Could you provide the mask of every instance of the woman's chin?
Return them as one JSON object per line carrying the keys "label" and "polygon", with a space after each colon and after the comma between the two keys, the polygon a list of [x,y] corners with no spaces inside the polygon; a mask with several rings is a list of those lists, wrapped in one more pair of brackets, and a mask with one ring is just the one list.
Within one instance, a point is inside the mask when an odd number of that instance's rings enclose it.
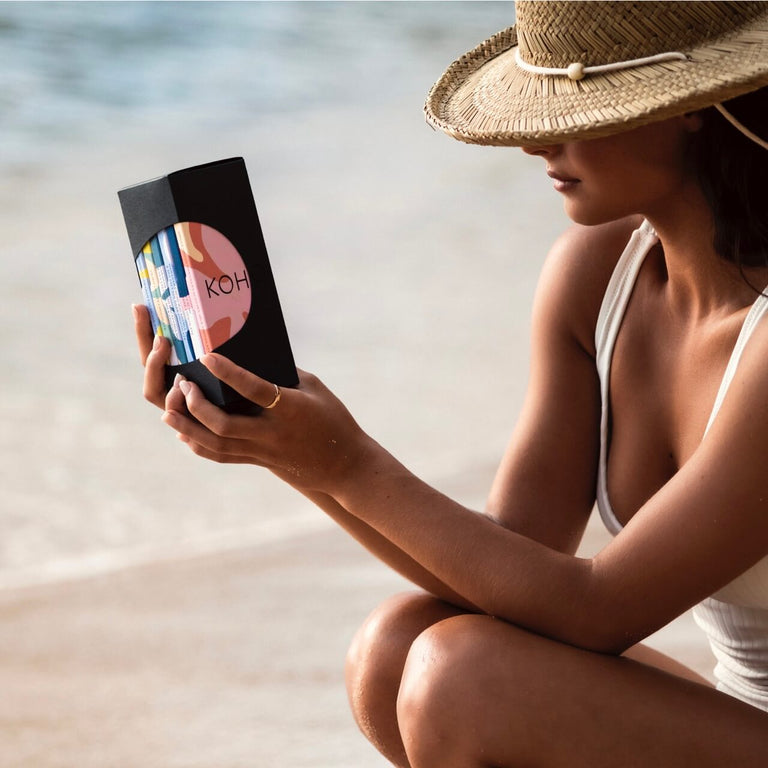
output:
{"label": "woman's chin", "polygon": [[593,206],[586,205],[581,202],[566,198],[564,202],[564,210],[568,218],[575,223],[584,226],[594,226],[617,220],[630,214],[626,212],[621,212],[614,209],[600,208]]}

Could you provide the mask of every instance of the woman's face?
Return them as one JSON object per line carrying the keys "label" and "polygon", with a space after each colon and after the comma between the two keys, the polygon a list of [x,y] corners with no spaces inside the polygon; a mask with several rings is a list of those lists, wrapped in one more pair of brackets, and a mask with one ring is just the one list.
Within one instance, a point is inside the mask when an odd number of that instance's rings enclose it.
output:
{"label": "woman's face", "polygon": [[547,174],[553,179],[555,189],[563,195],[566,214],[575,222],[586,225],[598,224],[635,214],[653,218],[654,213],[670,210],[669,206],[679,200],[692,180],[686,170],[684,155],[689,134],[700,127],[700,117],[691,114],[652,124],[609,137],[571,142],[540,148],[522,147],[524,152],[545,158]]}

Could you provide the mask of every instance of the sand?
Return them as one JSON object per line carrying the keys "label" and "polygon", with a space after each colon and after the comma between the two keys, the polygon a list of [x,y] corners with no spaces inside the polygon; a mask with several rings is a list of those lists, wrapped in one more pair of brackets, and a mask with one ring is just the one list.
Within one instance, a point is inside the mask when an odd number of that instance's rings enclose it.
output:
{"label": "sand", "polygon": [[[364,552],[336,528],[213,555],[179,558],[76,581],[0,593],[0,678],[4,683],[0,706],[0,767],[50,768],[236,768],[275,764],[295,768],[346,768],[388,765],[359,734],[348,710],[343,683],[344,654],[355,629],[377,602],[409,585]],[[650,640],[707,675],[712,659],[687,615]],[[597,524],[591,525],[585,544],[597,548],[604,534]]]}

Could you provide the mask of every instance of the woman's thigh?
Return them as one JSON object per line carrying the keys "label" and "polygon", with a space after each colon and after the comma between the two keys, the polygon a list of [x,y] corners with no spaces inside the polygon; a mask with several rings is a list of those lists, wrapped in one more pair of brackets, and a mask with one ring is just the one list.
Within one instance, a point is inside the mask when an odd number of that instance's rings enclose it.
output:
{"label": "woman's thigh", "polygon": [[768,766],[768,714],[719,693],[712,688],[630,659],[593,653],[552,641],[486,616],[462,615],[441,621],[422,632],[411,646],[402,678],[397,709],[398,722],[411,767],[470,768],[516,766],[656,768],[681,766],[758,768]]}

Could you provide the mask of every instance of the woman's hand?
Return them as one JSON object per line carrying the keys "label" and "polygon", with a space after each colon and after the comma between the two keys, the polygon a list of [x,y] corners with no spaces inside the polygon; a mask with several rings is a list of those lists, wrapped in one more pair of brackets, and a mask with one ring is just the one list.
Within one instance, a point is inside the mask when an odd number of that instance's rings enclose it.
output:
{"label": "woman's hand", "polygon": [[165,367],[169,359],[171,348],[170,342],[161,336],[153,334],[149,313],[145,305],[133,305],[134,326],[141,362],[145,369],[143,387],[143,395],[146,400],[164,411],[168,409],[186,413],[186,406],[183,394],[176,385],[166,392],[165,375]]}
{"label": "woman's hand", "polygon": [[[266,467],[298,489],[333,493],[344,479],[351,475],[371,443],[341,402],[313,375],[301,371],[299,387],[280,389],[280,398],[273,408],[266,409],[275,399],[277,391],[275,385],[238,366],[223,356],[213,353],[199,359],[212,374],[249,400],[265,409],[256,416],[228,414],[207,400],[197,385],[184,379],[177,381],[166,399],[166,409],[162,418],[197,455],[221,463],[249,463]],[[160,356],[160,352],[152,351],[147,359],[150,394],[156,395],[149,369],[153,355]],[[186,413],[177,407],[179,401],[176,390],[182,394]]]}
{"label": "woman's hand", "polygon": [[[166,391],[165,368],[171,351],[168,339],[153,335],[148,310],[140,304],[133,308],[136,335],[141,361],[145,369],[143,391],[145,399],[164,411],[163,419],[197,455],[221,463],[249,463],[266,467],[301,491],[329,491],[349,474],[353,465],[371,443],[344,406],[315,376],[300,371],[300,383],[296,389],[282,389],[277,405],[254,416],[231,415],[210,403],[196,385],[179,377],[171,389]],[[216,376],[249,400],[263,407],[268,405],[275,399],[275,386],[217,354],[209,354],[200,360]]]}

